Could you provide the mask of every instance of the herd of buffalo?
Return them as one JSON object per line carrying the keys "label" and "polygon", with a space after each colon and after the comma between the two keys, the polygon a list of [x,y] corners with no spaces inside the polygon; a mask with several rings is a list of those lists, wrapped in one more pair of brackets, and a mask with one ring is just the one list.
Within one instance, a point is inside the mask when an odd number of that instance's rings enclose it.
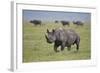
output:
{"label": "herd of buffalo", "polygon": [[[70,26],[70,22],[68,21],[63,21],[65,20],[59,21],[55,20],[55,23],[61,23],[64,27],[66,25]],[[31,20],[30,23],[33,23],[35,25],[42,25],[42,21],[40,20]],[[85,24],[81,21],[73,21],[72,23],[78,26],[83,26]]]}
{"label": "herd of buffalo", "polygon": [[[60,51],[56,49],[60,46],[61,47],[61,51],[63,51],[66,46],[69,51],[71,47],[71,45],[74,45],[75,43],[77,52],[79,49],[80,40],[80,36],[72,29],[67,29],[59,28],[57,29],[52,29],[52,31],[49,31],[47,28],[47,34],[46,32],[45,36],[47,43],[54,43],[54,50],[55,52],[59,52]],[[70,22],[68,21],[57,21],[56,19],[55,23],[59,23],[60,22],[63,26],[68,25],[66,26],[70,26]],[[30,23],[33,23],[35,25],[42,25],[42,21],[38,20],[31,20]],[[78,26],[83,26],[84,23],[80,21],[73,21],[72,23]]]}

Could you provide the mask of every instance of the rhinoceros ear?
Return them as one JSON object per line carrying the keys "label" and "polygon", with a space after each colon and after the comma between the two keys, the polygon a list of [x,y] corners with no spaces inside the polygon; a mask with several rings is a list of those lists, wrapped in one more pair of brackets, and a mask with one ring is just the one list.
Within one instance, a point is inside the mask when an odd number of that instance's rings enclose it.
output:
{"label": "rhinoceros ear", "polygon": [[53,34],[55,31],[55,29],[52,29]]}
{"label": "rhinoceros ear", "polygon": [[47,28],[47,33],[49,33],[49,30]]}

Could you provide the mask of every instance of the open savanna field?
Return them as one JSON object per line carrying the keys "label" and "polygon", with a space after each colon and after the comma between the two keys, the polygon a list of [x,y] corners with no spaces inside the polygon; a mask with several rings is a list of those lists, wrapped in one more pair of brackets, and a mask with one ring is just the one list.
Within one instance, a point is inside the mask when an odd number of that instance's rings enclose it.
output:
{"label": "open savanna field", "polygon": [[[64,61],[71,60],[86,60],[91,58],[91,26],[90,24],[86,24],[86,22],[83,26],[79,26],[73,25],[71,22],[70,26],[62,26],[62,24],[60,23],[52,23],[48,22],[47,24],[47,22],[42,25],[38,25],[36,26],[30,23],[23,23],[23,62],[27,63],[30,62],[34,62],[49,61],[62,61],[66,60]],[[76,45],[72,45],[70,52],[69,50],[68,52],[67,47],[63,50],[65,51],[58,52],[56,53],[53,48],[54,43],[52,44],[47,43],[46,40],[45,35],[47,31],[47,29],[50,29],[51,30],[56,28],[72,29],[75,30],[80,36],[80,47],[78,52],[76,52]],[[58,51],[60,48],[59,46]]]}

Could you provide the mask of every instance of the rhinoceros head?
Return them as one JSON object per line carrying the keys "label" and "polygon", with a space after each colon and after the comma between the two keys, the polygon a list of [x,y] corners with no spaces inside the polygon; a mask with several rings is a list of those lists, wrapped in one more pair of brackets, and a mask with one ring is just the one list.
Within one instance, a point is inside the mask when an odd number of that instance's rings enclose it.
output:
{"label": "rhinoceros head", "polygon": [[55,30],[54,29],[50,32],[47,28],[47,35],[45,35],[45,37],[48,43],[53,43],[55,40],[56,39],[55,34]]}

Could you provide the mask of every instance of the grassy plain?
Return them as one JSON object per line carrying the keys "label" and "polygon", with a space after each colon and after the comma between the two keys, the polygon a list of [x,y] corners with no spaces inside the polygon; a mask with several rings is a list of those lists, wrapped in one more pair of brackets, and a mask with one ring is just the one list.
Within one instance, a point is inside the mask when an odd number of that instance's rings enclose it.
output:
{"label": "grassy plain", "polygon": [[[67,26],[63,27],[60,23],[56,24],[57,23],[46,23],[43,25],[34,26],[33,24],[29,23],[24,23],[23,26],[23,62],[27,63],[28,62],[34,62],[49,61],[56,61],[71,60],[79,60],[90,59],[91,57],[91,25],[89,24],[84,24],[84,26],[79,26],[79,27],[74,25],[71,23],[69,27]],[[67,47],[65,48],[63,52],[57,52],[59,53],[54,52],[53,48],[53,44],[49,44],[47,43],[45,38],[46,30],[48,29],[52,30],[51,29],[55,28],[59,28],[61,27],[65,29],[72,29],[76,31],[80,36],[81,39],[80,43],[80,47],[79,52],[76,53],[75,50],[76,52],[76,45],[73,45],[70,52],[69,50],[68,52]],[[57,48],[60,49],[60,48],[61,47]]]}

